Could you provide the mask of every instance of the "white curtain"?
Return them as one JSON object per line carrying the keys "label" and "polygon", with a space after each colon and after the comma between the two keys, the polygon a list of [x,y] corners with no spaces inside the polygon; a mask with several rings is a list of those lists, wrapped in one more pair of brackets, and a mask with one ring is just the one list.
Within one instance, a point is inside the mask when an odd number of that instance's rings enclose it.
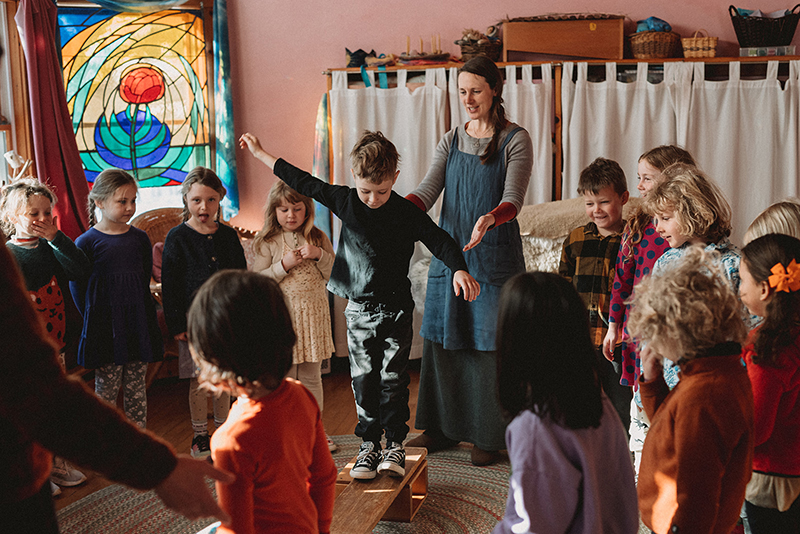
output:
{"label": "white curtain", "polygon": [[764,209],[772,203],[789,196],[797,196],[800,171],[798,151],[800,134],[798,108],[800,62],[790,61],[790,77],[783,89],[778,79],[778,61],[768,61],[766,79],[742,80],[740,76],[740,62],[729,62],[729,79],[725,81],[709,81],[705,79],[705,63],[693,63],[694,78],[691,84],[688,125],[685,133],[686,147],[709,176],[717,182],[725,193],[732,207],[734,232],[732,238],[735,243],[739,243],[748,225]]}
{"label": "white curtain", "polygon": [[412,191],[425,176],[437,144],[446,131],[446,73],[444,68],[425,70],[425,84],[412,92],[407,86],[407,69],[397,70],[397,87],[385,89],[376,87],[374,81],[374,71],[366,71],[373,86],[366,88],[347,89],[347,72],[335,70],[332,74],[332,87],[330,95],[332,127],[331,142],[333,149],[333,166],[334,184],[353,185],[350,169],[349,155],[355,143],[365,130],[379,130],[395,145],[400,155],[400,174],[394,190],[403,197]]}
{"label": "white curtain", "polygon": [[[637,63],[636,81],[629,83],[617,82],[617,64],[612,62],[605,64],[605,82],[588,82],[588,63],[565,62],[563,66],[561,95],[562,101],[562,125],[564,164],[562,198],[577,198],[577,187],[580,171],[599,156],[617,161],[625,172],[627,178],[629,191],[634,192],[637,182],[637,167],[638,159],[642,153],[658,145],[676,143],[676,110],[668,85],[664,83],[652,84],[647,81],[648,64]],[[665,79],[673,77],[674,64],[664,63]],[[578,74],[573,83],[573,73]]]}
{"label": "white curtain", "polygon": [[[520,65],[521,79],[517,80],[517,65],[506,66],[506,81],[503,91],[504,105],[508,119],[526,129],[531,136],[533,147],[534,162],[530,181],[524,204],[532,204],[546,202],[552,200],[553,143],[552,138],[553,112],[553,93],[552,64],[541,64],[542,76],[541,83],[534,83],[533,78],[533,65]],[[451,125],[462,124],[470,119],[460,102],[457,84],[457,68],[451,68],[448,86],[450,98],[450,109]],[[517,83],[508,83],[512,79]]]}

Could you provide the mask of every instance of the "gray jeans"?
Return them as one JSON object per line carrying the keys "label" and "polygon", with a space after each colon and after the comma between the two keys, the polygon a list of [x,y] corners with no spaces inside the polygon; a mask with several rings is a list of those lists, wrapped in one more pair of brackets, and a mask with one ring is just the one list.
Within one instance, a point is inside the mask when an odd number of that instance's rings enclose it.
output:
{"label": "gray jeans", "polygon": [[359,420],[354,433],[365,441],[379,442],[384,431],[388,441],[402,442],[408,434],[407,422],[410,417],[409,402],[409,384],[408,363],[413,332],[413,308],[406,310],[393,310],[383,304],[350,301],[345,310],[347,325],[349,356],[352,384]]}

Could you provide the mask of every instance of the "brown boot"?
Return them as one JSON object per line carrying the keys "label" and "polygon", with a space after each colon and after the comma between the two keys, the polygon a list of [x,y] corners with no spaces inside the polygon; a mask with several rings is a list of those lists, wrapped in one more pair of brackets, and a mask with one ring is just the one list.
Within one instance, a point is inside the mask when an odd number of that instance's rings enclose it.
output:
{"label": "brown boot", "polygon": [[448,439],[442,432],[426,430],[423,434],[405,443],[405,447],[417,447],[426,448],[429,454],[435,452],[456,446],[459,442],[455,440]]}
{"label": "brown boot", "polygon": [[486,451],[474,445],[471,451],[471,461],[474,466],[486,466],[495,463],[499,458],[499,453],[496,451]]}

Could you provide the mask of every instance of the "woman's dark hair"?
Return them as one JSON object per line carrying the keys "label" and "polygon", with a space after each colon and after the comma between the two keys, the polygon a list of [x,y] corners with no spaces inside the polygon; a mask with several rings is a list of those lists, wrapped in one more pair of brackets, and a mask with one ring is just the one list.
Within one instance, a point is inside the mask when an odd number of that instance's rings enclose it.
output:
{"label": "woman's dark hair", "polygon": [[496,155],[499,149],[501,132],[505,127],[508,121],[506,119],[502,95],[504,82],[500,71],[494,62],[485,56],[477,56],[467,61],[459,70],[458,73],[467,72],[484,78],[490,87],[495,92],[490,113],[490,121],[493,127],[494,132],[490,142],[480,160],[484,164],[492,160]]}
{"label": "woman's dark hair", "polygon": [[[766,316],[755,337],[753,361],[758,364],[776,366],[780,350],[791,345],[797,336],[800,325],[800,290],[791,292],[773,290],[772,297],[766,307]],[[750,242],[742,249],[743,259],[755,281],[759,283],[768,281],[772,269],[776,264],[780,264],[786,269],[793,259],[800,264],[800,240],[784,234],[767,234]]]}
{"label": "woman's dark hair", "polygon": [[551,273],[528,272],[516,275],[505,283],[501,291],[497,332],[498,374],[498,387],[501,406],[512,417],[526,409],[542,417],[547,416],[559,425],[574,429],[586,428],[599,426],[603,410],[599,372],[599,358],[591,341],[586,306],[571,284],[559,276]]}
{"label": "woman's dark hair", "polygon": [[200,379],[215,384],[231,379],[241,386],[257,381],[267,388],[277,387],[292,365],[292,352],[296,337],[282,291],[273,279],[257,273],[239,270],[223,270],[210,277],[202,286],[193,301],[188,313],[188,340],[200,361]]}

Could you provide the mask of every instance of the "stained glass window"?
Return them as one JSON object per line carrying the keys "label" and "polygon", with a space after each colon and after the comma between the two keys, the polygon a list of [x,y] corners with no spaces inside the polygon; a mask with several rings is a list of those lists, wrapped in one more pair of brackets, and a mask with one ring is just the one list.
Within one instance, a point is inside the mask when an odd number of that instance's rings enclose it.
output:
{"label": "stained glass window", "polygon": [[59,7],[58,14],[66,95],[81,158],[89,183],[105,168],[122,168],[135,176],[141,188],[179,185],[188,171],[198,165],[211,166],[210,138],[213,126],[209,118],[209,92],[202,11],[169,10],[153,13],[120,13],[100,8]]}

